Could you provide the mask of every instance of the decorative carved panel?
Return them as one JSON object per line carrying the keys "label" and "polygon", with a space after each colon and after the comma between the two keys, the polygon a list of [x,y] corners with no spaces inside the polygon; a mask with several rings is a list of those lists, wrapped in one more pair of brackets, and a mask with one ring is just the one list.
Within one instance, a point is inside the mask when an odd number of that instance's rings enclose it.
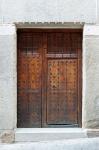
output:
{"label": "decorative carved panel", "polygon": [[76,59],[54,59],[52,60],[48,60],[48,70],[47,87],[47,120],[48,124],[68,124],[77,123],[77,88],[78,90],[77,83],[77,71],[78,73],[77,66],[78,66],[77,61]]}

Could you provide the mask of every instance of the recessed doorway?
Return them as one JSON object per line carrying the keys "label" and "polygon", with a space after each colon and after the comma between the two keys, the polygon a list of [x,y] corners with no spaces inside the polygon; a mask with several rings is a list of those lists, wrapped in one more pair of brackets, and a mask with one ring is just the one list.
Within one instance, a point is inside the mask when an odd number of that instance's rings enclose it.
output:
{"label": "recessed doorway", "polygon": [[17,126],[20,128],[30,128],[53,127],[77,127],[81,126],[81,113],[82,109],[81,107],[82,95],[81,97],[82,89],[82,30],[74,29],[76,30],[70,29],[46,29],[18,29],[18,60],[17,64],[18,80],[18,86],[17,84],[18,90],[17,117]]}

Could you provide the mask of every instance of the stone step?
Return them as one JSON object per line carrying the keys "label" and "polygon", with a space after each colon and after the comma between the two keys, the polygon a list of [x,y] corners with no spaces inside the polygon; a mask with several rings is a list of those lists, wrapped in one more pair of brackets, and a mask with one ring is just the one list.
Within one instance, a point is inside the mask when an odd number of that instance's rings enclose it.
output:
{"label": "stone step", "polygon": [[85,138],[87,137],[87,133],[86,130],[79,128],[41,128],[43,129],[38,128],[34,128],[28,129],[30,128],[25,128],[21,129],[19,128],[15,130],[15,141],[18,142],[27,142],[42,141],[50,141],[57,140],[72,139]]}

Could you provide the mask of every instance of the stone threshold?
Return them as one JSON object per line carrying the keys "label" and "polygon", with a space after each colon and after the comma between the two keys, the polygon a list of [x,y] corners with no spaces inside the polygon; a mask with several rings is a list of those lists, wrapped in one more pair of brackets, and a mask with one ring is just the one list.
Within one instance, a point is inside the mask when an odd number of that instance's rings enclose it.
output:
{"label": "stone threshold", "polygon": [[61,140],[70,139],[86,138],[88,137],[87,134],[86,129],[78,128],[19,128],[15,129],[15,142],[28,142],[43,141]]}

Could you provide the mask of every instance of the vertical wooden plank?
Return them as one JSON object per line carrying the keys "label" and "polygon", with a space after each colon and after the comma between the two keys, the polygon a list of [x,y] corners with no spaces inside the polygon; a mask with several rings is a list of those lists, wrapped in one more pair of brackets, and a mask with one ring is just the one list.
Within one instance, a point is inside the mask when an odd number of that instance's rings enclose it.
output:
{"label": "vertical wooden plank", "polygon": [[28,58],[28,83],[29,101],[28,103],[29,107],[29,118],[31,127],[41,127],[41,67],[42,63],[41,61],[41,57],[35,56],[34,58],[30,56]]}
{"label": "vertical wooden plank", "polygon": [[[18,58],[18,127],[24,127],[25,124],[26,128],[29,120],[28,119],[28,113],[29,115],[28,110],[28,96],[27,92],[24,92],[27,90],[28,78],[27,69],[28,71],[28,64],[27,57],[24,56],[24,54],[20,54],[20,56]],[[25,111],[25,116],[24,114]]]}
{"label": "vertical wooden plank", "polygon": [[47,82],[46,84],[47,74],[47,60],[46,56],[47,52],[47,33],[45,32],[43,32],[43,39],[42,54],[42,127],[46,127],[46,123],[47,125],[46,120],[46,89],[47,91],[46,86]]}
{"label": "vertical wooden plank", "polygon": [[67,88],[66,89],[67,96],[67,100],[68,106],[67,104],[68,114],[68,119],[71,124],[77,124],[78,122],[77,118],[78,116],[78,107],[77,109],[78,105],[78,80],[77,82],[78,78],[78,63],[77,59],[71,59],[67,60],[67,65],[66,63],[67,70],[66,74],[67,76],[67,80],[66,84]]}
{"label": "vertical wooden plank", "polygon": [[78,33],[78,45],[77,49],[78,55],[78,121],[79,127],[82,127],[82,79],[83,81],[82,76],[82,33]]}

